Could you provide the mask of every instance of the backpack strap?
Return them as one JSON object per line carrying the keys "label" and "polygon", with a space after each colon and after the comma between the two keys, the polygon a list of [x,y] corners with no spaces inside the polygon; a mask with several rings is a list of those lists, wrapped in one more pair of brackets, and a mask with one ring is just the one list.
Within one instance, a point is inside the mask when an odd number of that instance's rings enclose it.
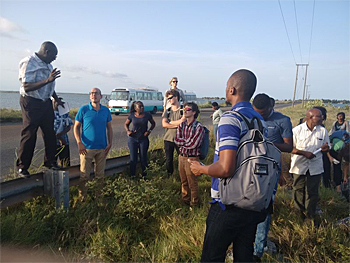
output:
{"label": "backpack strap", "polygon": [[261,121],[258,117],[254,116],[251,120],[249,123],[249,121],[243,114],[237,111],[227,111],[239,116],[243,119],[247,126],[249,130],[254,129],[255,127],[255,123],[259,124],[258,125],[258,129],[263,135],[263,126]]}

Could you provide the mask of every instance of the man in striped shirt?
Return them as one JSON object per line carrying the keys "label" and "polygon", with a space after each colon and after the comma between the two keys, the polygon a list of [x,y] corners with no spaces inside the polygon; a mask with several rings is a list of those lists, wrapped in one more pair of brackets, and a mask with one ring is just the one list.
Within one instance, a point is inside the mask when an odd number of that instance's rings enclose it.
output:
{"label": "man in striped shirt", "polygon": [[184,108],[184,115],[186,120],[180,124],[177,128],[175,139],[175,143],[179,148],[180,153],[179,158],[178,167],[181,180],[182,188],[182,199],[184,203],[193,206],[199,206],[198,188],[197,177],[191,172],[189,160],[199,161],[200,150],[200,146],[203,139],[204,134],[204,130],[202,124],[196,120],[200,112],[198,107],[196,103],[185,103]]}
{"label": "man in striped shirt", "polygon": [[[213,200],[209,212],[206,223],[206,231],[203,246],[201,262],[225,262],[226,252],[229,246],[233,243],[233,252],[234,262],[253,262],[253,245],[257,224],[265,220],[266,213],[253,211],[240,208],[233,205],[225,205],[221,203],[219,190],[218,187],[220,178],[226,178],[234,174],[236,167],[236,158],[239,141],[248,132],[248,127],[241,117],[231,112],[226,112],[221,117],[218,128],[218,134],[213,165],[205,166],[196,161],[191,161],[191,170],[196,175],[206,174],[212,177],[211,195]],[[249,102],[255,91],[257,82],[256,76],[249,70],[242,69],[233,73],[227,82],[226,93],[226,101],[233,105],[230,111],[238,111],[250,120],[254,117],[259,117],[264,125],[262,118],[253,108],[250,102]]]}

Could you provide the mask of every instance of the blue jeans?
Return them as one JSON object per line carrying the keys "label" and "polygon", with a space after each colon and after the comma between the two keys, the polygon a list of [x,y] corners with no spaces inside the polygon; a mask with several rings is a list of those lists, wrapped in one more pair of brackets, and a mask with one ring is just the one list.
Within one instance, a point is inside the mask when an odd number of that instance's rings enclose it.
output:
{"label": "blue jeans", "polygon": [[128,145],[130,152],[130,167],[131,175],[135,177],[136,171],[136,167],[138,159],[138,152],[140,155],[140,159],[143,176],[147,175],[146,174],[146,171],[145,171],[148,165],[147,160],[147,154],[149,146],[149,141],[148,137],[144,138],[138,139],[131,137],[129,137],[128,141]]}
{"label": "blue jeans", "polygon": [[271,219],[271,215],[269,212],[266,217],[265,221],[258,224],[255,237],[254,254],[255,255],[259,257],[262,257],[264,252],[264,248],[266,245],[267,241],[267,237],[270,226]]}
{"label": "blue jeans", "polygon": [[226,252],[231,243],[233,243],[233,252],[234,262],[253,262],[253,245],[257,224],[263,221],[266,216],[266,213],[252,211],[230,206],[226,210],[222,210],[221,206],[217,203],[212,204],[206,221],[206,230],[203,247],[201,262],[225,262]]}

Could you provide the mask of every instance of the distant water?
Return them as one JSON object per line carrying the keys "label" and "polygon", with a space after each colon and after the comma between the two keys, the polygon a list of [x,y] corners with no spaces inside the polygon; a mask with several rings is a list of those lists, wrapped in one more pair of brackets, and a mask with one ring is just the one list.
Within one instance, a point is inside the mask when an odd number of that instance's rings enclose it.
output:
{"label": "distant water", "polygon": [[[19,102],[20,96],[19,92],[10,92],[0,91],[0,108],[7,108],[11,109],[20,110],[20,107]],[[76,108],[78,108],[85,104],[89,103],[89,95],[87,94],[64,93],[63,93],[58,93],[57,92],[58,96],[62,97],[64,101],[68,102],[69,105],[71,109]],[[105,100],[105,94],[103,100],[102,98],[102,103],[105,104],[107,103],[107,100]]]}
{"label": "distant water", "polygon": [[[19,92],[0,91],[0,108],[7,108],[16,110],[20,110],[20,107],[19,102],[20,96]],[[64,101],[68,102],[71,109],[78,108],[85,104],[89,103],[89,95],[87,94],[65,93],[58,93],[57,92],[58,96],[62,97]],[[106,98],[109,95],[104,95],[102,100],[102,104],[107,105],[108,102]],[[206,103],[208,100],[201,99],[197,99],[197,102],[200,104]],[[221,100],[210,100],[211,102],[215,101],[219,103],[225,102]]]}

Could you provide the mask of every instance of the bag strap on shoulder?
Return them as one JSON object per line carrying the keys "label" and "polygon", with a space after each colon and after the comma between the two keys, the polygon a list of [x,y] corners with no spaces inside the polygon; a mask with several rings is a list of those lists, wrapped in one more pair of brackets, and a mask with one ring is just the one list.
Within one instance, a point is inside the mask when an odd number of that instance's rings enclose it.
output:
{"label": "bag strap on shoulder", "polygon": [[[255,129],[255,123],[259,124],[258,125],[258,129],[263,135],[263,126],[261,121],[258,117],[254,116],[250,121],[241,113],[237,111],[228,111],[228,112],[235,114],[239,116],[243,119],[247,126],[249,130],[254,129]],[[255,121],[256,119],[256,123]]]}

